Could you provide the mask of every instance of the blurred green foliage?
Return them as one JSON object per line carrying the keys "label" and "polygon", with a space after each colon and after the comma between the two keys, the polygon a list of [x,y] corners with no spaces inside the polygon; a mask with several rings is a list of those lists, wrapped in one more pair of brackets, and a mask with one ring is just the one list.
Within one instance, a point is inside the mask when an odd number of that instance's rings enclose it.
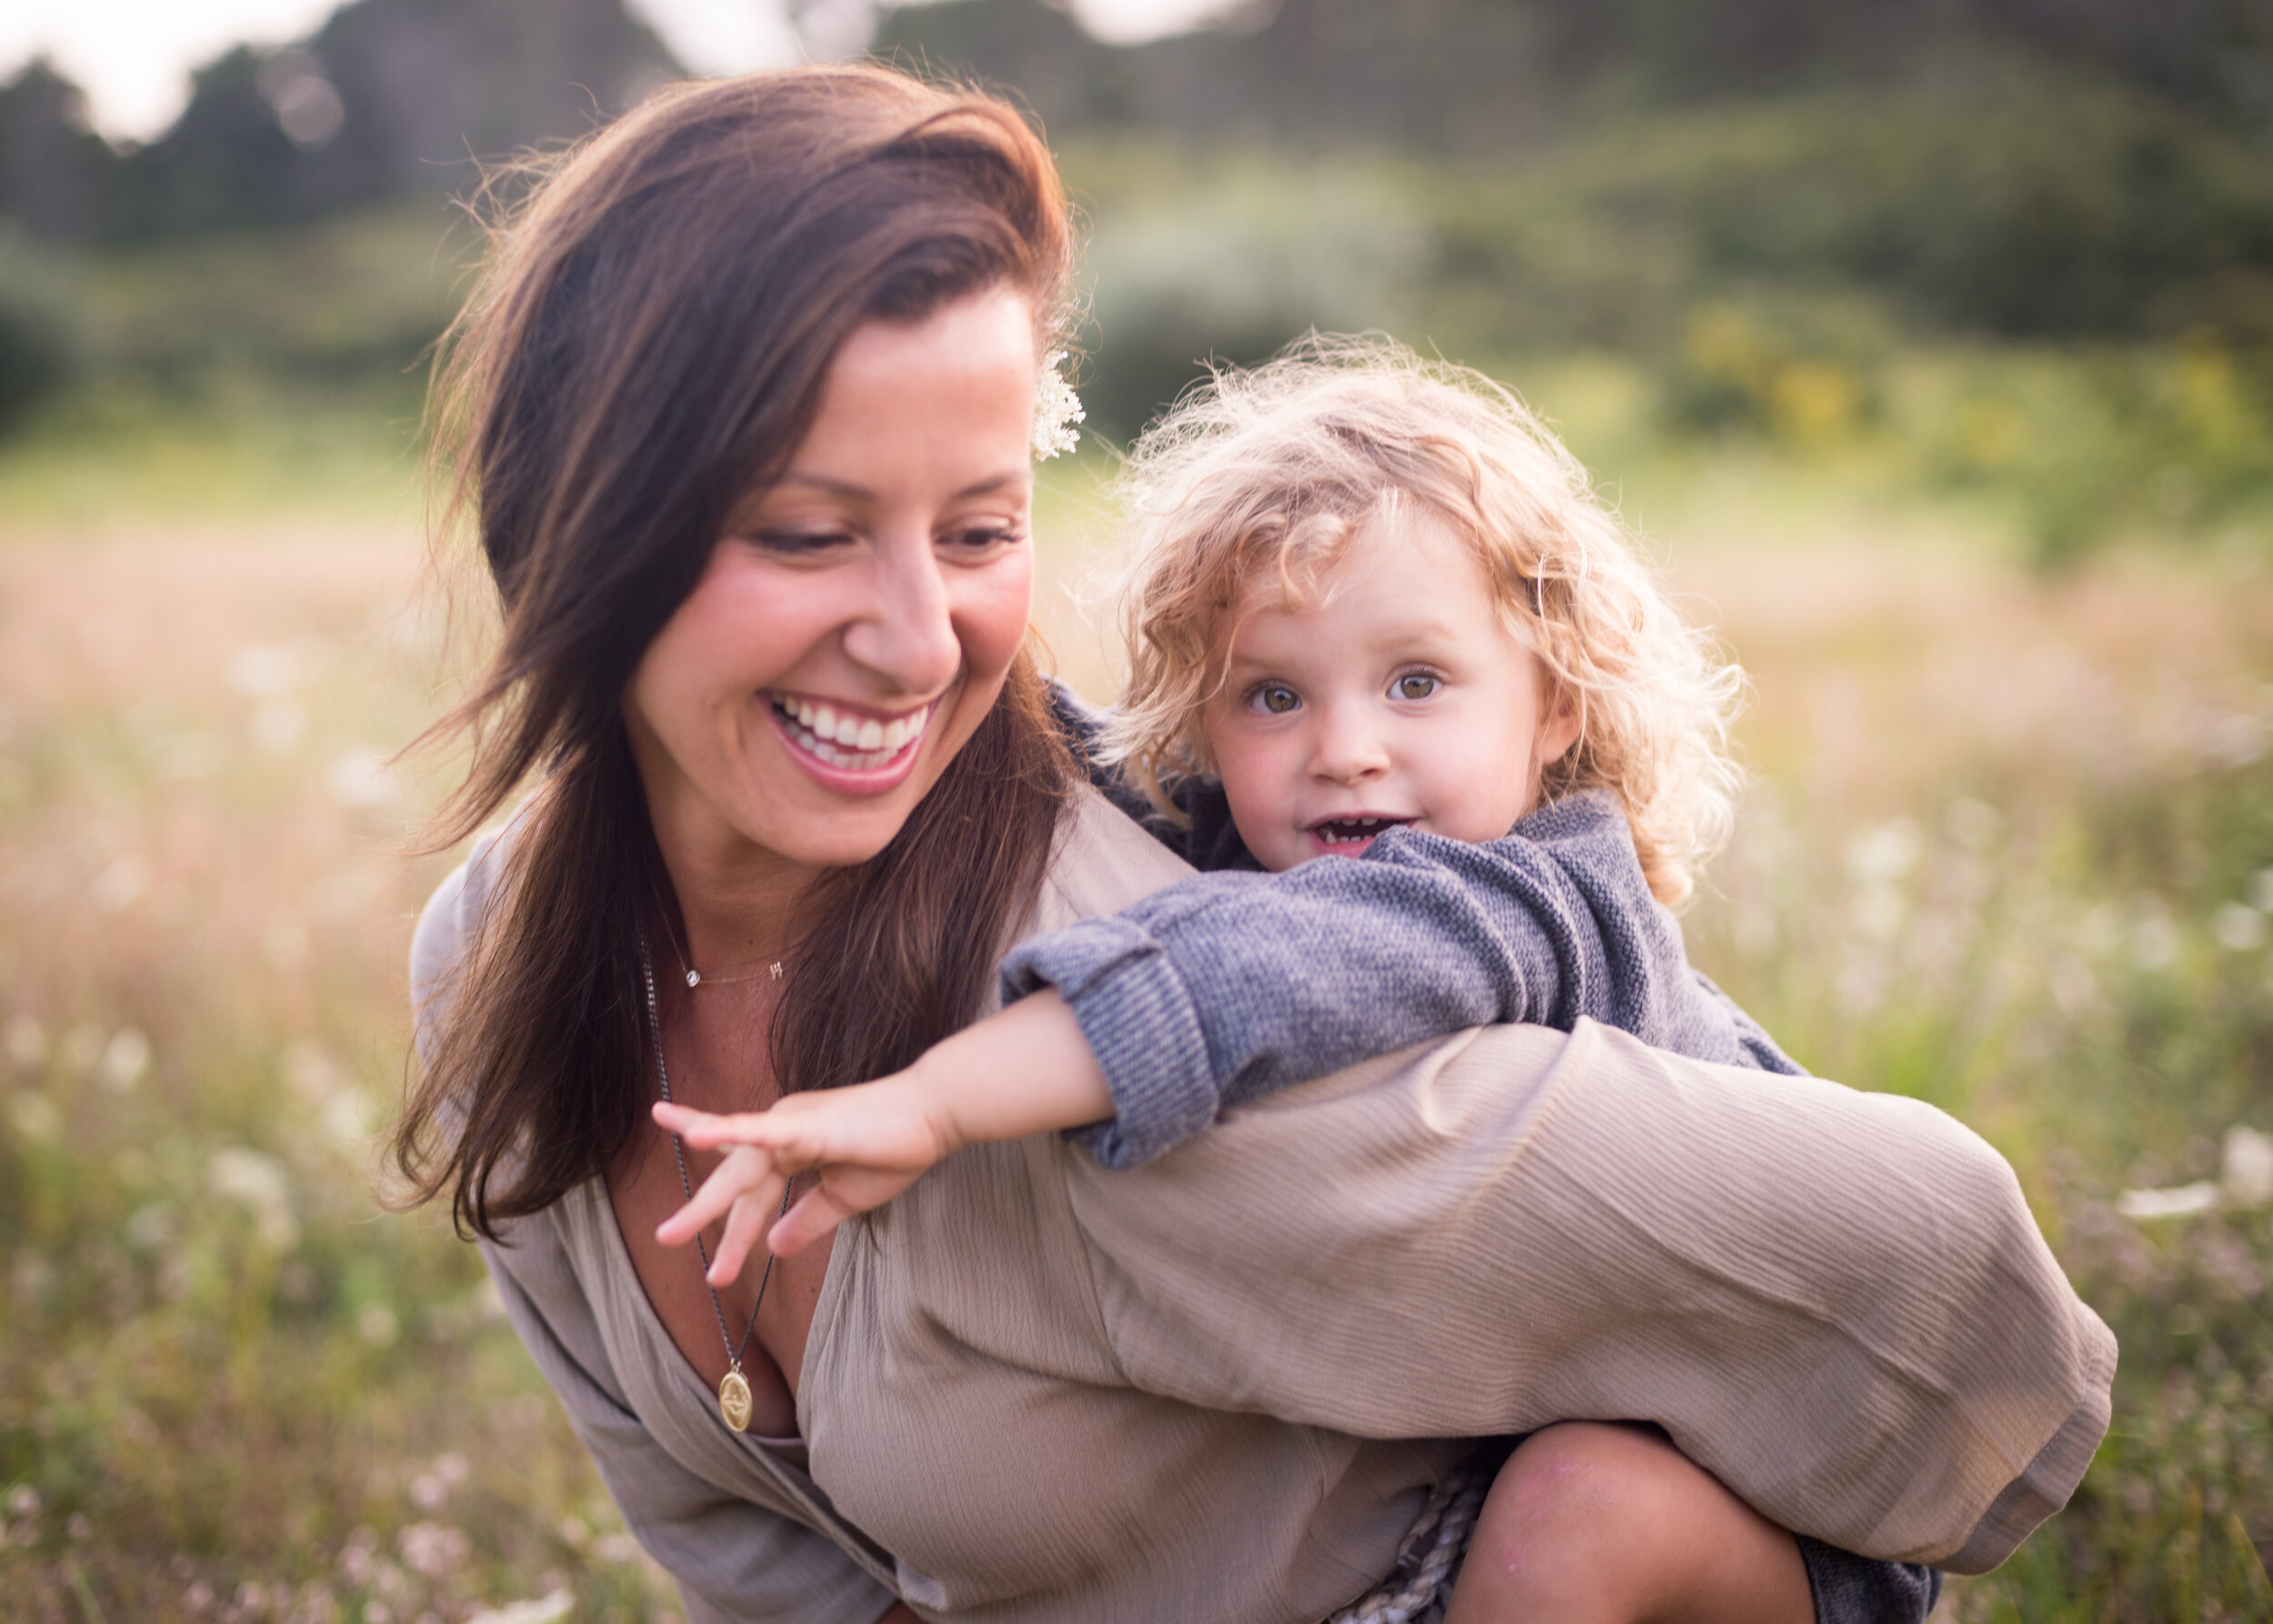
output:
{"label": "blurred green foliage", "polygon": [[1978,493],[2024,526],[2039,558],[2058,564],[2118,536],[2209,534],[2258,515],[2273,481],[2273,170],[2252,143],[2138,92],[2072,72],[2008,65],[1958,82],[1667,112],[1566,137],[1505,165],[1349,155],[1295,161],[1253,150],[1211,151],[1147,137],[1076,142],[1064,155],[1069,180],[1093,216],[1086,390],[1096,427],[1126,441],[1210,359],[1249,364],[1307,328],[1377,327],[1514,378],[1578,353],[1615,356],[1644,376],[1666,445],[1736,439],[1799,461],[1861,457],[1894,486]]}

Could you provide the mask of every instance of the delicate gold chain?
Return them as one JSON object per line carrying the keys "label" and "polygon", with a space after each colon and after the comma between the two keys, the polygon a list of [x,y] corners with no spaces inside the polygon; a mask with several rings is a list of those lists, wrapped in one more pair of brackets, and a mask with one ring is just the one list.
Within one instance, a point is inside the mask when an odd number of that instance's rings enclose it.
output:
{"label": "delicate gold chain", "polygon": [[[721,1407],[730,1425],[739,1433],[747,1424],[747,1385],[740,1377],[742,1361],[767,1288],[775,1260],[770,1249],[750,1314],[738,1345],[732,1339],[717,1294],[707,1279],[709,1262],[706,1246],[698,1231],[696,1242],[707,1293],[721,1338],[729,1358],[729,1374],[721,1384]],[[653,1039],[659,1091],[665,1103],[672,1103],[649,946],[643,927],[638,941],[646,1009]],[[694,1198],[680,1134],[671,1133],[678,1175],[686,1200]],[[737,1425],[728,1394],[729,1384],[742,1380],[742,1419]],[[786,1182],[781,1211],[786,1217],[790,1193]]]}

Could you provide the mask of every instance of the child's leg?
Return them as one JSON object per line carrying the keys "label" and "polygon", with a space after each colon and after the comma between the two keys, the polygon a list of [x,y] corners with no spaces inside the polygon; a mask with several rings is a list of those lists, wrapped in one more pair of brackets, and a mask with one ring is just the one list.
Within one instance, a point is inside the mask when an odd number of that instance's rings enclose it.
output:
{"label": "child's leg", "polygon": [[1529,1436],[1501,1469],[1482,1509],[1446,1617],[1448,1624],[1809,1624],[1815,1609],[1807,1575],[1794,1537],[1760,1517],[1654,1431],[1596,1423],[1564,1423]]}

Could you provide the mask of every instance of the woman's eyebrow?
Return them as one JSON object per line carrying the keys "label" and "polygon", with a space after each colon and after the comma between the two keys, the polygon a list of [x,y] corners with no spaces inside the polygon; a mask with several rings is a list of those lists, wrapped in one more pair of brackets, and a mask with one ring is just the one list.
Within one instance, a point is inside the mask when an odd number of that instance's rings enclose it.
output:
{"label": "woman's eyebrow", "polygon": [[[840,499],[854,502],[874,502],[876,494],[867,486],[818,473],[793,469],[783,474],[777,484],[805,486]],[[1016,486],[1024,476],[1024,470],[1005,470],[951,493],[950,501],[993,494]]]}

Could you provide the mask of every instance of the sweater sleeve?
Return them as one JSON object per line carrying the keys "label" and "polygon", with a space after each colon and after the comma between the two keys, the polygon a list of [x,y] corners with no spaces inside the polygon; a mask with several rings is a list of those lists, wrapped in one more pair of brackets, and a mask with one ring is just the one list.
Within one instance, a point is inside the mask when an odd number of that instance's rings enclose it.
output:
{"label": "sweater sleeve", "polygon": [[2108,1426],[2115,1339],[2067,1284],[2002,1158],[1952,1118],[1918,1101],[1674,1056],[1590,1021],[1573,1033],[1500,1026],[1261,1098],[1146,1168],[1112,1173],[1070,1148],[1060,1155],[1110,1348],[1134,1386],[1214,1408],[1262,1413],[1373,1438],[1491,1436],[1574,1418],[1649,1420],[1757,1510],[1793,1531],[1867,1557],[1985,1571],[2068,1498]]}
{"label": "sweater sleeve", "polygon": [[1002,967],[1005,1001],[1052,985],[1068,1000],[1107,1078],[1116,1115],[1086,1135],[1092,1151],[1108,1167],[1135,1166],[1207,1127],[1224,1107],[1435,1037],[1481,1025],[1529,1021],[1567,1030],[1583,1016],[1605,1021],[1675,1052],[1735,1063],[1760,1063],[1741,1042],[1733,1008],[1687,970],[1677,927],[1647,894],[1623,817],[1604,797],[1582,797],[1528,819],[1506,839],[1477,845],[1399,829],[1382,836],[1361,860],[1324,858],[1282,873],[1207,873],[1168,887],[1124,910],[1019,945]]}

